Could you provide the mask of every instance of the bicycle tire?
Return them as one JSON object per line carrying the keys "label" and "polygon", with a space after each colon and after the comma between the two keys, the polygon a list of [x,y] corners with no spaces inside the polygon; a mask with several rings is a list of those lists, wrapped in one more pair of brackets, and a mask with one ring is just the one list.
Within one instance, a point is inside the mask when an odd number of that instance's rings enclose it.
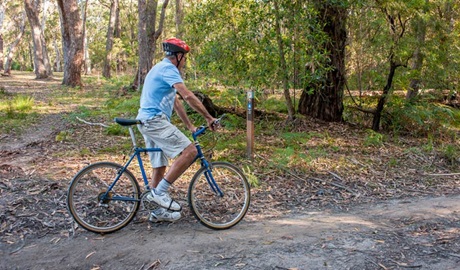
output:
{"label": "bicycle tire", "polygon": [[[100,162],[91,164],[79,171],[72,180],[69,186],[67,196],[67,205],[69,212],[75,221],[82,227],[87,230],[98,233],[110,233],[119,230],[128,224],[134,217],[139,209],[140,201],[139,202],[140,190],[139,185],[133,174],[129,171],[125,170],[112,190],[108,199],[101,204],[100,201],[100,196],[106,192],[108,187],[111,185],[122,166],[118,164],[110,162]],[[112,200],[113,195],[129,196],[133,201]]]}
{"label": "bicycle tire", "polygon": [[223,197],[218,196],[207,182],[205,173],[207,169],[203,167],[198,170],[193,177],[190,183],[188,191],[188,202],[192,213],[202,224],[209,228],[219,230],[228,229],[239,223],[244,217],[249,209],[250,201],[250,186],[245,176],[237,167],[230,163],[224,162],[211,162],[212,174],[219,188],[224,193]]}

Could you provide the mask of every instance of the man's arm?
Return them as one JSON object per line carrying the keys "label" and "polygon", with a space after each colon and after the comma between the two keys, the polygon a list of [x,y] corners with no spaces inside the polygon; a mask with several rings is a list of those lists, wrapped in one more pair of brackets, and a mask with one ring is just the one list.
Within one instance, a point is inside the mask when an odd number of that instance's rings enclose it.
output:
{"label": "man's arm", "polygon": [[176,97],[174,105],[174,109],[180,118],[187,127],[191,132],[195,132],[196,128],[191,122],[187,115],[184,107],[181,101]]}
{"label": "man's arm", "polygon": [[[203,116],[206,120],[211,130],[214,130],[213,124],[216,119],[209,114],[209,113],[198,98],[189,90],[187,88],[184,83],[175,83],[174,87],[180,95],[192,108]],[[183,108],[182,104],[181,104],[183,111],[184,114],[186,114],[184,109]],[[179,115],[181,118],[183,120],[181,116]],[[176,108],[176,103],[175,106]]]}

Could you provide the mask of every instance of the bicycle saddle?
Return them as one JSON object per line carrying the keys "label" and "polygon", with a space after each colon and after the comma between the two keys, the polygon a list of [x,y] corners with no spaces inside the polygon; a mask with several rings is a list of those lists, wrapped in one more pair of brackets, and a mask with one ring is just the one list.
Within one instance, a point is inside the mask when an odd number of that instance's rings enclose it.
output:
{"label": "bicycle saddle", "polygon": [[142,124],[142,122],[141,120],[133,119],[127,119],[119,118],[115,118],[114,121],[119,124],[123,126],[127,126],[139,124]]}

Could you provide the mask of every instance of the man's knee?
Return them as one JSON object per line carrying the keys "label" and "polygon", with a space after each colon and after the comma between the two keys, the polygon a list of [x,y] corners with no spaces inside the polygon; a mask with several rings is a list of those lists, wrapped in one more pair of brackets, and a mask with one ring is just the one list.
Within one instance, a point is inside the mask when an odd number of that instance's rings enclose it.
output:
{"label": "man's knee", "polygon": [[184,150],[182,153],[184,156],[184,154],[191,157],[192,158],[193,158],[197,155],[197,151],[196,147],[192,144],[190,145],[185,149]]}

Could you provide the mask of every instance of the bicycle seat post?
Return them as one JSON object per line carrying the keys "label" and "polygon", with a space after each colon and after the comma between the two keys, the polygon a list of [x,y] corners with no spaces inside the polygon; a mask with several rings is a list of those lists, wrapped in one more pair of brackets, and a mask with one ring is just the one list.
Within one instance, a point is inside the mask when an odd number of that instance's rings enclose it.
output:
{"label": "bicycle seat post", "polygon": [[135,148],[137,148],[136,140],[135,139],[135,135],[133,130],[131,126],[127,127],[129,128],[129,132],[132,140],[133,146]]}

